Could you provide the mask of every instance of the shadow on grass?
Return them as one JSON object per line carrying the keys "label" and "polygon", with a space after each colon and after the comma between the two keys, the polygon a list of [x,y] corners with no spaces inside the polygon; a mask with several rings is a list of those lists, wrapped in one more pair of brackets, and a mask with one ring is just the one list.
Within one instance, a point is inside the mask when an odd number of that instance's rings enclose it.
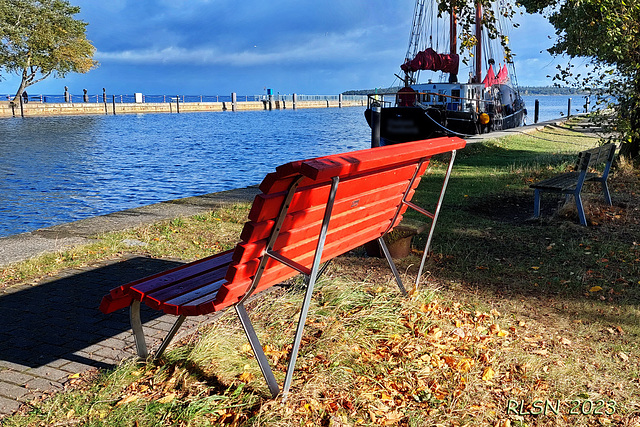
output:
{"label": "shadow on grass", "polygon": [[[540,173],[553,174],[555,169],[545,163],[526,171],[503,169],[514,162],[537,164],[541,158],[551,157],[561,169],[574,155],[552,156],[550,152],[538,152],[478,144],[461,150],[461,157],[457,159],[433,240],[430,269],[445,280],[452,280],[508,298],[522,298],[537,296],[603,304],[635,306],[640,302],[640,292],[637,281],[640,276],[640,209],[640,186],[637,178],[613,173],[609,181],[613,202],[611,207],[605,205],[599,185],[590,186],[583,191],[584,206],[589,224],[588,228],[579,225],[573,200],[560,210],[563,198],[552,194],[542,198],[542,219],[533,220],[533,191],[527,187],[532,176]],[[437,198],[442,174],[424,177],[414,199],[419,205],[428,206]],[[413,244],[417,249],[424,245],[427,236],[421,235]],[[409,217],[418,218],[410,212]]]}

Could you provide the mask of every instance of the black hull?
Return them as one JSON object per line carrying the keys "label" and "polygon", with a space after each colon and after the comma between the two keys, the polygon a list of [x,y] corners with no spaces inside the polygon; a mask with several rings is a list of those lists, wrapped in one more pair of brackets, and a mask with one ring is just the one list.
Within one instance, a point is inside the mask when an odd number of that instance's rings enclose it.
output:
{"label": "black hull", "polygon": [[[467,112],[450,111],[434,108],[425,109],[418,107],[390,107],[381,109],[380,135],[386,145],[445,136],[465,136],[472,135],[521,126],[524,119],[524,108],[501,119],[492,118],[490,123],[487,127],[480,124],[475,114]],[[371,127],[371,109],[367,109],[364,116]]]}

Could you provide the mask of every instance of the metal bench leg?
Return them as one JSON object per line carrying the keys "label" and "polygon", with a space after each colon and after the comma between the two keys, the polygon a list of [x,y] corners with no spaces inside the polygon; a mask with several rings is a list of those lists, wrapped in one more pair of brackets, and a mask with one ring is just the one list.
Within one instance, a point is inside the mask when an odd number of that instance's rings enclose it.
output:
{"label": "metal bench leg", "polygon": [[[430,214],[426,212],[422,212],[432,219],[432,221],[424,251],[419,268],[414,288],[414,292],[417,292],[426,260],[428,255],[432,239],[439,214],[444,198],[447,187],[452,171],[457,151],[453,150],[451,153],[451,157],[447,169],[434,214]],[[415,205],[409,203],[409,206],[421,212],[421,210],[415,208]]]}
{"label": "metal bench leg", "polygon": [[286,399],[292,382],[293,373],[295,369],[295,365],[304,330],[304,329],[315,284],[315,278],[310,277],[300,315],[296,330],[294,341],[287,369],[285,380],[283,387],[283,399]]}
{"label": "metal bench leg", "polygon": [[235,305],[236,314],[237,313],[255,356],[271,393],[274,398],[278,395],[280,391],[278,385],[262,347],[257,336],[244,306],[241,302]]}
{"label": "metal bench leg", "polygon": [[607,181],[605,180],[604,180],[600,183],[602,184],[602,188],[604,195],[605,200],[608,204],[610,207],[612,204],[612,202],[610,194],[608,187]]}
{"label": "metal bench leg", "polygon": [[308,284],[296,330],[295,338],[290,357],[284,384],[283,387],[283,399],[286,399],[291,384],[296,361],[312,296],[315,284],[321,270],[320,265],[327,234],[339,181],[337,176],[332,179],[332,185],[325,210],[314,257],[310,273],[307,277]]}
{"label": "metal bench leg", "polygon": [[580,194],[578,193],[574,195],[575,201],[580,223],[581,225],[586,226],[587,226],[586,216],[585,215]]}
{"label": "metal bench leg", "polygon": [[393,261],[387,246],[382,237],[379,237],[378,241],[383,252],[395,277],[395,279],[401,292],[403,296],[407,296],[407,292],[403,284],[402,280],[396,267]]}
{"label": "metal bench leg", "polygon": [[153,359],[155,360],[159,359],[166,349],[183,323],[187,316],[182,315],[178,317],[178,318],[168,333],[163,340],[161,344],[155,354]]}
{"label": "metal bench leg", "polygon": [[135,300],[131,303],[130,310],[130,322],[132,327],[138,356],[143,359],[145,359],[148,357],[148,353],[141,321],[140,312],[140,301]]}
{"label": "metal bench leg", "polygon": [[533,218],[539,218],[540,216],[541,203],[540,200],[541,196],[541,192],[539,189],[535,189],[534,192],[534,211]]}

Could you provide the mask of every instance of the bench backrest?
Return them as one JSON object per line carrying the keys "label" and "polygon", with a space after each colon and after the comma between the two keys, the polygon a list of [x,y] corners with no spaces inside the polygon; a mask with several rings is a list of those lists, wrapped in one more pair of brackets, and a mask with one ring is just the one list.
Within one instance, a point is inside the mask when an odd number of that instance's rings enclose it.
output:
{"label": "bench backrest", "polygon": [[[294,181],[300,178],[272,251],[310,269],[315,252],[333,178],[339,179],[322,258],[326,261],[382,236],[400,222],[407,207],[402,200],[410,200],[432,156],[463,148],[466,142],[459,138],[443,137],[328,156],[285,164],[266,176],[259,188],[263,192],[256,197],[241,235],[241,241],[236,247],[222,286],[213,301],[202,301],[197,310],[201,313],[215,311],[236,303],[242,298],[251,284],[289,188]],[[255,292],[265,289],[296,275],[298,271],[270,258]]]}
{"label": "bench backrest", "polygon": [[613,160],[616,147],[612,142],[598,147],[580,152],[576,168],[579,171],[586,171],[597,166],[598,165],[603,163],[609,166]]}

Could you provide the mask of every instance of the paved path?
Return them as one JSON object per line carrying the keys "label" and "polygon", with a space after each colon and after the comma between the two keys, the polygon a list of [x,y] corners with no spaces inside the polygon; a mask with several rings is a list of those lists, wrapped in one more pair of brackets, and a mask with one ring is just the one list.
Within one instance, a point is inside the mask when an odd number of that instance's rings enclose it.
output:
{"label": "paved path", "polygon": [[[124,359],[135,355],[133,338],[129,328],[128,311],[124,310],[105,316],[98,309],[101,298],[113,287],[179,265],[179,260],[161,260],[131,255],[108,261],[77,269],[66,270],[52,277],[0,290],[0,312],[3,318],[0,340],[0,417],[13,412],[23,403],[43,392],[60,389],[69,376],[94,367],[109,369]],[[187,216],[216,209],[225,204],[251,201],[257,192],[256,187],[242,189],[171,201],[79,221],[0,239],[0,265],[21,261],[37,255],[91,242],[96,233],[120,230],[165,219]],[[151,348],[155,347],[173,324],[174,318],[142,307],[142,314],[145,331]],[[515,132],[531,132],[544,124],[470,138],[470,143]],[[181,329],[182,337],[187,334],[210,317],[189,318]]]}
{"label": "paved path", "polygon": [[[109,368],[136,354],[128,317],[128,309],[104,316],[98,309],[102,296],[115,286],[162,271],[180,264],[179,260],[162,260],[134,255],[128,255],[118,259],[101,262],[82,268],[66,270],[54,276],[0,290],[0,309],[3,319],[0,335],[0,417],[14,412],[23,402],[27,402],[42,393],[60,389],[69,376],[93,368]],[[165,219],[191,215],[216,209],[225,204],[251,201],[257,192],[255,187],[172,201],[88,219],[6,238],[0,239],[0,266],[71,246],[90,242],[96,233],[128,228]],[[174,316],[165,315],[142,306],[142,317],[149,348],[156,348],[175,320]],[[178,337],[188,334],[202,322],[211,321],[211,316],[190,318],[184,324]]]}

